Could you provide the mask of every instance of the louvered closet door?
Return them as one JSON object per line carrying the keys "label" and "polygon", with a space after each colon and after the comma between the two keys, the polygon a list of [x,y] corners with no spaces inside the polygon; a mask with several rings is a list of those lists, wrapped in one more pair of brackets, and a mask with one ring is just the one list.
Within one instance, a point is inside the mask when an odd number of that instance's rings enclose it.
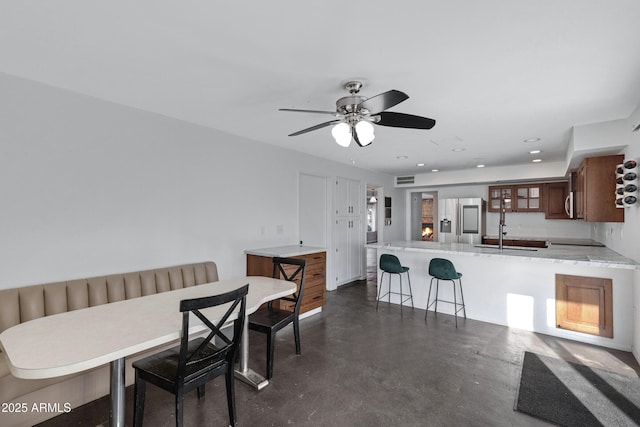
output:
{"label": "louvered closet door", "polygon": [[362,226],[362,213],[361,208],[365,196],[360,181],[344,178],[337,178],[335,190],[335,209],[334,232],[335,250],[334,254],[335,260],[334,270],[335,274],[335,285],[342,285],[361,278],[363,259],[362,247],[366,233]]}
{"label": "louvered closet door", "polygon": [[343,284],[344,281],[348,279],[350,268],[350,250],[351,240],[350,227],[351,221],[349,217],[344,217],[336,219],[335,248],[335,268],[336,274],[335,281],[337,285]]}

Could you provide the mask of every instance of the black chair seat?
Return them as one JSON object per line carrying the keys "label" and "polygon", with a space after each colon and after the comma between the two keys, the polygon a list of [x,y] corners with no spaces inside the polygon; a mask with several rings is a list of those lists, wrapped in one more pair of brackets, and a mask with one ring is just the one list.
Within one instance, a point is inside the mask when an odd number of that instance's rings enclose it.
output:
{"label": "black chair seat", "polygon": [[[141,378],[168,391],[172,390],[175,385],[177,377],[180,354],[180,345],[147,357],[136,362],[136,368]],[[219,348],[209,343],[200,352],[201,356],[209,359],[185,367],[185,384],[189,383],[194,379],[208,374],[212,379],[222,374],[226,368],[226,353]],[[189,342],[188,347],[188,352],[191,353],[195,351],[202,342],[204,342],[204,338],[198,338]]]}
{"label": "black chair seat", "polygon": [[253,313],[249,317],[250,321],[249,325],[249,329],[261,332],[265,332],[269,330],[279,330],[291,323],[295,315],[294,312],[273,308],[263,307]]}

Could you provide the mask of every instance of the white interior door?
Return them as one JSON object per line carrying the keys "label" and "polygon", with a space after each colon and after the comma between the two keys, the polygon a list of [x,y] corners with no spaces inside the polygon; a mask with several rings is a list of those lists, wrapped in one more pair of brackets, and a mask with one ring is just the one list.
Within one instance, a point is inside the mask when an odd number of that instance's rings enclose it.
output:
{"label": "white interior door", "polygon": [[299,234],[299,238],[305,245],[310,246],[327,247],[327,213],[328,205],[327,182],[327,177],[318,176],[301,173],[299,176],[299,208],[298,212]]}

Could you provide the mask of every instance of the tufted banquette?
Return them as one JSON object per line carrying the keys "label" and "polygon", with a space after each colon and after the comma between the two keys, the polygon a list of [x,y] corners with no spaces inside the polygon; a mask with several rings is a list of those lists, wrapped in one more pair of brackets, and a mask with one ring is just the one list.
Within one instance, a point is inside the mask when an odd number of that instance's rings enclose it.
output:
{"label": "tufted banquette", "polygon": [[[41,317],[142,296],[218,281],[218,273],[216,263],[208,261],[142,271],[43,284],[10,289],[0,290],[0,332],[17,324]],[[81,373],[62,377],[38,380],[27,380],[14,377],[10,372],[6,358],[0,353],[0,426],[29,426],[57,415],[67,408],[75,408],[109,393],[109,365]],[[127,359],[126,376],[127,386],[133,383],[132,361],[159,350],[153,349]],[[51,330],[52,334],[61,332]]]}

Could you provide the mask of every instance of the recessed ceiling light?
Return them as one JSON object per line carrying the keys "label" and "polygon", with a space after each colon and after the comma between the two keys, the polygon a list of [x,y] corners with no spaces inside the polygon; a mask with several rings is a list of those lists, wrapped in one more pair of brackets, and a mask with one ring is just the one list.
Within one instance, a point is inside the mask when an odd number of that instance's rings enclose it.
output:
{"label": "recessed ceiling light", "polygon": [[401,156],[398,156],[395,158],[399,160],[406,159],[409,157],[405,155],[399,155]]}
{"label": "recessed ceiling light", "polygon": [[533,160],[531,161],[535,163],[542,162],[542,159],[533,159]]}
{"label": "recessed ceiling light", "polygon": [[457,152],[462,152],[466,150],[465,148],[454,148],[450,151]]}
{"label": "recessed ceiling light", "polygon": [[483,168],[486,166],[483,164],[479,164],[475,167],[479,168]]}
{"label": "recessed ceiling light", "polygon": [[430,171],[434,172],[438,172],[440,170],[438,169],[433,169]]}
{"label": "recessed ceiling light", "polygon": [[417,166],[420,167],[421,167],[425,166],[425,163],[417,163]]}
{"label": "recessed ceiling light", "polygon": [[523,142],[528,143],[537,142],[541,140],[541,138],[531,138],[523,140]]}
{"label": "recessed ceiling light", "polygon": [[532,150],[528,152],[531,154],[538,154],[542,152],[541,150]]}

